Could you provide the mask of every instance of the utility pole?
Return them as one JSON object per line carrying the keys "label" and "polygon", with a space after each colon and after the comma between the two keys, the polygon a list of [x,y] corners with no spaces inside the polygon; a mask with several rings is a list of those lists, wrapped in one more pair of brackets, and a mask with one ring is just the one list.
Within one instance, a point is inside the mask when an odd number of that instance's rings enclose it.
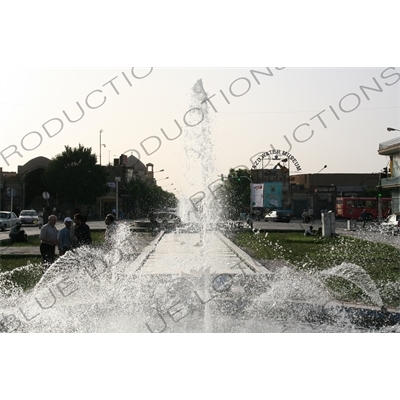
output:
{"label": "utility pole", "polygon": [[382,194],[381,177],[381,171],[379,174],[379,178],[378,195],[378,221],[381,222],[382,220]]}

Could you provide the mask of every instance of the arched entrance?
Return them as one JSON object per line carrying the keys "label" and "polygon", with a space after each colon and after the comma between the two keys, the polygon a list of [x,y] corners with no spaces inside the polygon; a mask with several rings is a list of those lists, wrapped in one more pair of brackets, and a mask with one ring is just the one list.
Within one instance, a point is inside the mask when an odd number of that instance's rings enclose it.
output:
{"label": "arched entrance", "polygon": [[21,209],[34,209],[40,212],[47,203],[43,198],[42,193],[46,190],[42,182],[42,176],[50,162],[49,158],[43,157],[38,157],[28,161],[24,166],[18,166],[18,177],[19,175],[22,194]]}
{"label": "arched entrance", "polygon": [[25,174],[23,181],[23,205],[24,209],[34,209],[38,211],[42,210],[43,207],[47,205],[45,200],[43,199],[42,194],[45,190],[44,184],[42,182],[42,176],[45,170],[44,168],[37,168]]}

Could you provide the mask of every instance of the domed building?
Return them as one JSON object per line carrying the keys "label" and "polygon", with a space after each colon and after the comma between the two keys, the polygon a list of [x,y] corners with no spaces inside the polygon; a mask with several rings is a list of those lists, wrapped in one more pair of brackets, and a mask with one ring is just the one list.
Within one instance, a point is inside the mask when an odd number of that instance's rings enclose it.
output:
{"label": "domed building", "polygon": [[129,157],[123,154],[118,158],[114,159],[114,164],[106,167],[109,173],[108,185],[110,189],[108,194],[99,199],[98,209],[101,215],[105,215],[109,213],[115,212],[116,202],[116,192],[118,189],[118,203],[119,213],[122,213],[122,217],[126,213],[130,213],[133,209],[137,210],[137,205],[131,204],[128,203],[128,195],[125,185],[133,180],[141,180],[150,184],[156,184],[154,177],[154,165],[151,163],[145,164],[132,154]]}
{"label": "domed building", "polygon": [[42,210],[47,201],[41,196],[46,190],[42,182],[41,178],[51,159],[44,157],[37,157],[18,167],[18,172],[9,172],[3,171],[0,167],[1,175],[1,204],[0,208],[6,210],[11,210],[11,203],[13,211],[19,214],[20,211],[24,209],[29,209]]}
{"label": "domed building", "polygon": [[[59,204],[55,198],[45,199],[42,193],[51,191],[50,188],[46,188],[42,181],[42,176],[51,160],[45,157],[37,157],[18,167],[18,172],[7,172],[0,169],[0,209],[5,210],[12,210],[18,214],[24,209],[34,209],[39,212],[43,210],[43,207],[50,206],[54,212],[58,214],[62,217],[72,214],[71,207],[67,204]],[[154,165],[150,163],[145,164],[132,154],[129,157],[123,154],[118,158],[114,159],[113,165],[110,164],[104,167],[108,173],[108,183],[109,191],[105,196],[98,198],[95,205],[82,205],[81,211],[90,217],[104,217],[107,213],[111,213],[116,208],[117,182],[118,180],[118,200],[119,210],[124,213],[128,213],[132,212],[133,205],[128,204],[128,196],[126,188],[127,183],[133,180],[140,180],[148,182],[150,184],[156,184],[154,177]],[[12,193],[12,197],[8,194]]]}

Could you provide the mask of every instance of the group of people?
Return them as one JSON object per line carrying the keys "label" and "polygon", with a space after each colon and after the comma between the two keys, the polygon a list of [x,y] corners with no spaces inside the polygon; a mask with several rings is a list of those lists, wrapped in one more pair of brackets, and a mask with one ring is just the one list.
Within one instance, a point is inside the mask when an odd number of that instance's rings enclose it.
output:
{"label": "group of people", "polygon": [[322,234],[322,229],[320,226],[317,231],[314,231],[313,226],[309,226],[308,229],[307,227],[304,233],[304,236],[321,236]]}
{"label": "group of people", "polygon": [[86,245],[90,245],[92,242],[90,227],[86,223],[86,218],[80,213],[76,213],[73,220],[69,217],[64,218],[64,228],[58,231],[55,226],[57,221],[57,216],[53,215],[49,215],[47,223],[42,226],[39,237],[41,242],[40,247],[40,251],[43,260],[43,264],[47,266],[54,262],[55,258],[56,246],[58,249],[61,256],[71,249]]}
{"label": "group of people", "polygon": [[[64,218],[64,227],[58,231],[55,226],[58,218],[54,215],[50,215],[48,218],[48,222],[41,228],[39,237],[41,242],[40,246],[40,250],[45,268],[51,265],[55,259],[56,248],[58,248],[60,256],[73,249],[86,245],[91,245],[92,243],[91,231],[89,226],[87,225],[85,216],[80,213],[75,213],[73,220],[69,217]],[[113,214],[108,214],[105,219],[106,228],[105,237],[106,241],[110,241],[115,234],[116,226],[115,218]]]}

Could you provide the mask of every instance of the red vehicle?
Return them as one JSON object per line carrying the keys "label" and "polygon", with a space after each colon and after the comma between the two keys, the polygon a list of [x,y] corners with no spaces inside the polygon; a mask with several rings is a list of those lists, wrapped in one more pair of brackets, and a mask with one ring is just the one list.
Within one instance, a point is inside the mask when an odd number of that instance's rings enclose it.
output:
{"label": "red vehicle", "polygon": [[[378,202],[377,198],[373,197],[336,197],[336,217],[340,218],[353,219],[360,219],[361,214],[364,209],[371,215],[371,219],[378,219]],[[382,198],[382,218],[386,218],[391,212],[391,198]]]}

